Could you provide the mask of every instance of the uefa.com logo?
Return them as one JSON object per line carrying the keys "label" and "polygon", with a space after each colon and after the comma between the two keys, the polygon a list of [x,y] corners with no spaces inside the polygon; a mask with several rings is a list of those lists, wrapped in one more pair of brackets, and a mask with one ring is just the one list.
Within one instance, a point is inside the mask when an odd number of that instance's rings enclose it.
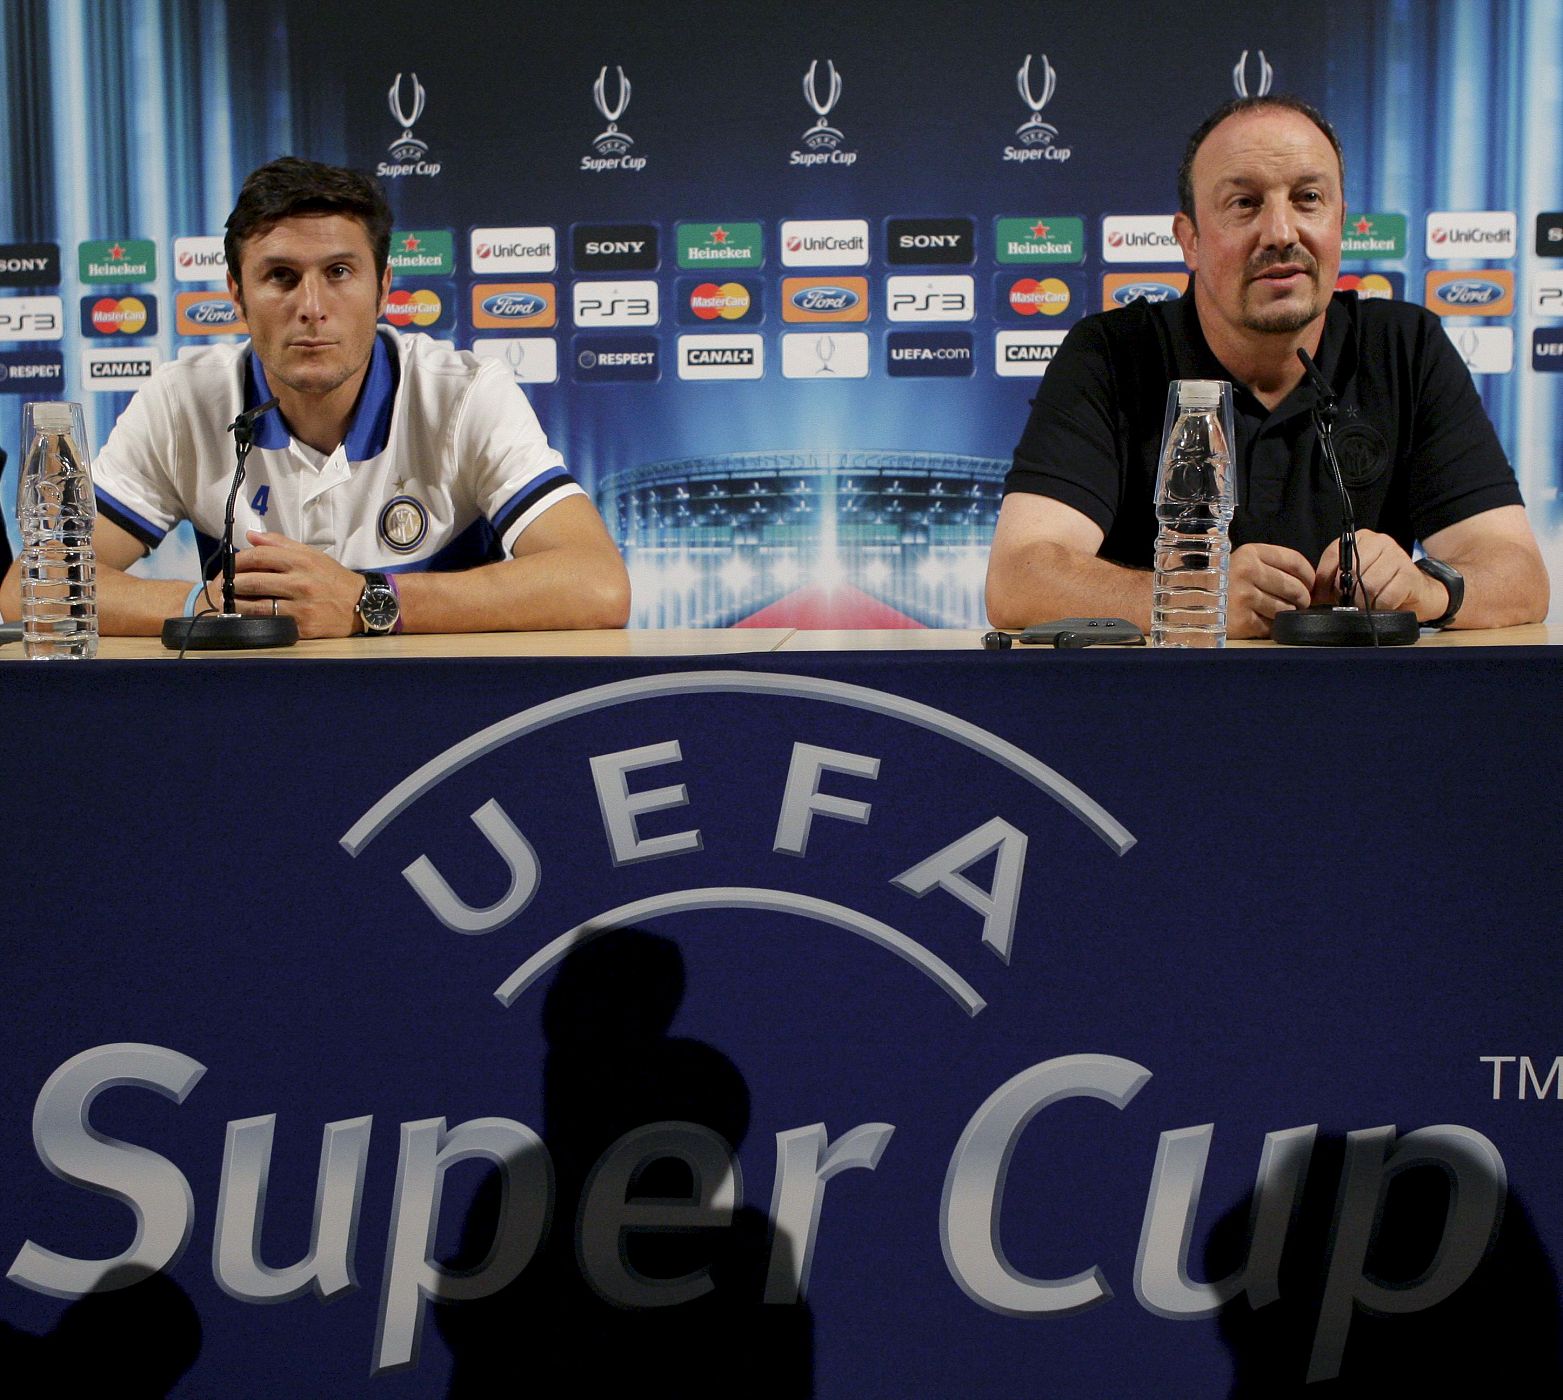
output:
{"label": "uefa.com logo", "polygon": [[441,172],[440,162],[428,160],[429,149],[426,143],[414,135],[413,127],[422,114],[426,104],[426,92],[415,72],[410,74],[411,89],[407,104],[403,105],[403,74],[398,72],[389,89],[387,99],[391,115],[402,127],[401,134],[388,146],[391,160],[378,162],[376,173],[380,178],[391,179],[409,176],[435,176]]}
{"label": "uefa.com logo", "polygon": [[581,157],[580,170],[598,173],[616,171],[639,172],[647,166],[647,157],[634,151],[635,141],[617,125],[628,107],[632,91],[631,84],[622,67],[616,66],[615,95],[610,101],[608,67],[602,66],[592,88],[595,106],[607,123],[607,127],[592,140],[594,153]]}
{"label": "uefa.com logo", "polygon": [[1046,54],[1039,54],[1040,63],[1036,78],[1038,91],[1033,94],[1032,55],[1028,53],[1016,74],[1017,85],[1022,100],[1030,110],[1031,116],[1016,130],[1014,143],[1004,146],[1003,161],[1025,163],[1041,161],[1064,162],[1070,158],[1072,151],[1070,147],[1058,144],[1058,129],[1042,119],[1041,113],[1051,100],[1056,89],[1057,75]]}
{"label": "uefa.com logo", "polygon": [[827,58],[824,74],[820,74],[818,60],[812,60],[803,78],[803,91],[806,102],[816,115],[817,121],[803,133],[800,144],[804,149],[793,149],[788,158],[792,167],[817,168],[832,165],[847,168],[857,160],[857,152],[843,149],[845,138],[842,132],[831,124],[829,118],[840,99],[843,87],[842,75],[831,60]]}

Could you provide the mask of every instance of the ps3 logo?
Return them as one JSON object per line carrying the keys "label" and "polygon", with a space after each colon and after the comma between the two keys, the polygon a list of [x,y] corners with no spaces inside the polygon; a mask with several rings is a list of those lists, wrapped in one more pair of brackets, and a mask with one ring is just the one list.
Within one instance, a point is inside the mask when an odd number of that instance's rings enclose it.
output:
{"label": "ps3 logo", "polygon": [[656,325],[660,313],[659,290],[655,282],[648,280],[619,282],[579,282],[573,288],[574,320],[579,326]]}
{"label": "ps3 logo", "polygon": [[895,276],[887,280],[887,313],[890,321],[968,321],[973,318],[975,293],[973,278],[963,275],[933,277]]}
{"label": "ps3 logo", "polygon": [[12,312],[0,309],[0,333],[16,331],[16,335],[0,335],[0,338],[35,338],[58,337],[60,330],[59,316],[52,311],[32,312]]}

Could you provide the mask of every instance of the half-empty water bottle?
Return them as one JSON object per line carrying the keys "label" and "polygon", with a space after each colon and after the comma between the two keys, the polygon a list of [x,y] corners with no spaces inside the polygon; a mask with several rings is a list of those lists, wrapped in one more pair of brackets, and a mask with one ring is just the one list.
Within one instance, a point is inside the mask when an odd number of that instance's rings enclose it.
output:
{"label": "half-empty water bottle", "polygon": [[1229,529],[1236,503],[1233,457],[1233,412],[1230,383],[1211,380],[1176,380],[1170,386],[1155,498],[1159,530],[1155,546],[1151,641],[1154,646],[1215,648],[1225,645],[1230,544]]}
{"label": "half-empty water bottle", "polygon": [[95,555],[92,544],[96,512],[82,408],[78,403],[25,403],[23,411],[23,465],[19,484],[18,511],[22,535],[21,578],[24,655],[31,659],[95,657],[98,647]]}

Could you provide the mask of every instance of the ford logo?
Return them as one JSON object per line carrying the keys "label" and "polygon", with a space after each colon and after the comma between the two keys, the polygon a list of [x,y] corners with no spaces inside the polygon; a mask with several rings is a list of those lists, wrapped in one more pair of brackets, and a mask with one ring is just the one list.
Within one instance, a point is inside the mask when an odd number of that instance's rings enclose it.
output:
{"label": "ford logo", "polygon": [[1117,305],[1125,306],[1137,300],[1142,300],[1155,303],[1171,300],[1176,294],[1175,289],[1165,283],[1149,282],[1139,282],[1121,286],[1112,293],[1112,298]]}
{"label": "ford logo", "polygon": [[823,313],[847,311],[857,306],[860,300],[858,294],[846,288],[831,286],[815,286],[802,289],[794,293],[792,299],[794,305],[804,312]]}
{"label": "ford logo", "polygon": [[520,319],[534,317],[546,309],[545,299],[526,293],[502,293],[488,297],[481,303],[483,311],[488,315],[510,319]]}
{"label": "ford logo", "polygon": [[219,326],[235,324],[238,319],[237,309],[233,302],[225,299],[209,299],[193,303],[186,310],[186,317],[191,323],[207,326]]}
{"label": "ford logo", "polygon": [[1502,298],[1505,289],[1497,283],[1485,279],[1468,278],[1447,283],[1436,289],[1436,296],[1445,304],[1453,306],[1483,306]]}

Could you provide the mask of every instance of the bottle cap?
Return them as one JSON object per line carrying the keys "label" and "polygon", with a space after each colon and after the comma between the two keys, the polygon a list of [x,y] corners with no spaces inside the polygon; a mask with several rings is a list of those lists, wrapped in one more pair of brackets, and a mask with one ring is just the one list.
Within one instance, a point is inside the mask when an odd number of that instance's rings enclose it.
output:
{"label": "bottle cap", "polygon": [[72,404],[64,402],[39,402],[32,405],[33,414],[32,419],[34,432],[61,433],[69,433],[73,431]]}
{"label": "bottle cap", "polygon": [[1203,409],[1211,409],[1219,407],[1224,381],[1206,380],[1179,380],[1178,400],[1180,408]]}

